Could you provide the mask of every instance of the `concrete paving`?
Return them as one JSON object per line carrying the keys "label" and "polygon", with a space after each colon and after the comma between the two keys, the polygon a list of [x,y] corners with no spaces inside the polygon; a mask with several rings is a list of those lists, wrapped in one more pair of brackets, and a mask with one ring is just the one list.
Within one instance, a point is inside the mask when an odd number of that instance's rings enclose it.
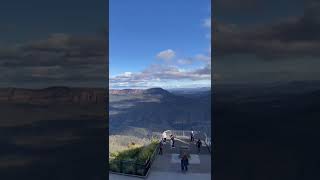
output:
{"label": "concrete paving", "polygon": [[[164,172],[160,172],[152,171],[147,178],[147,180],[175,180],[179,179],[188,180],[211,180],[211,174],[209,173],[184,173]],[[143,180],[142,178],[132,177],[120,175],[113,174],[109,174],[109,179],[112,180]]]}

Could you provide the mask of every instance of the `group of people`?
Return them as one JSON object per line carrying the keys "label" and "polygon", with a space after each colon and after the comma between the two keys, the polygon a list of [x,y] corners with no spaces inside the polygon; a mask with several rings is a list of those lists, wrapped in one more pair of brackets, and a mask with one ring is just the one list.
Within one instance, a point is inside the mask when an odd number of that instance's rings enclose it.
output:
{"label": "group of people", "polygon": [[[166,134],[165,131],[162,135],[162,140],[160,142],[160,149],[159,154],[162,155],[163,153],[163,145],[166,144]],[[170,140],[171,148],[175,148],[175,139],[174,135],[171,134],[170,136]]]}
{"label": "group of people", "polygon": [[[200,139],[199,138],[197,142],[196,143],[196,144],[198,151],[199,154],[201,149],[202,143]],[[190,136],[190,141],[193,142],[194,142],[194,133],[195,132],[191,131]]]}
{"label": "group of people", "polygon": [[[189,160],[187,154],[185,153],[184,152],[181,158],[181,170],[184,172],[188,171]],[[166,144],[167,137],[165,131],[162,135],[162,140],[160,142],[160,148],[159,154],[162,155],[163,153],[163,145]],[[174,135],[171,134],[170,136],[170,140],[171,148],[175,148],[175,139]],[[199,138],[196,143],[197,149],[199,154],[201,149],[202,143],[200,139]],[[195,141],[194,137],[194,133],[192,130],[190,136],[190,141],[193,142]]]}

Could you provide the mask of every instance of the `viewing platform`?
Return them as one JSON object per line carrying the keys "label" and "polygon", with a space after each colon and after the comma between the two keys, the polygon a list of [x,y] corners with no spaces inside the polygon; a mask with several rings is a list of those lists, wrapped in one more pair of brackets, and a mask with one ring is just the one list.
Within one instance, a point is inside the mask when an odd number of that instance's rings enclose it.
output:
{"label": "viewing platform", "polygon": [[[191,131],[165,131],[167,138],[166,142],[163,146],[163,155],[157,154],[153,163],[152,164],[148,174],[144,179],[153,180],[176,180],[182,178],[185,180],[193,179],[210,180],[211,178],[211,154],[210,150],[211,146],[210,139],[204,134],[195,132],[194,140],[192,143],[190,140],[190,135]],[[180,152],[180,147],[188,148],[188,151],[190,155],[189,160],[188,172],[182,172],[181,169],[179,154]],[[110,180],[134,180],[143,179],[140,177],[135,177],[115,174],[109,173]],[[175,135],[175,148],[172,148],[170,142],[170,136],[171,134]],[[202,145],[200,149],[200,153],[198,153],[198,149],[196,146],[196,142],[199,138],[202,142]]]}

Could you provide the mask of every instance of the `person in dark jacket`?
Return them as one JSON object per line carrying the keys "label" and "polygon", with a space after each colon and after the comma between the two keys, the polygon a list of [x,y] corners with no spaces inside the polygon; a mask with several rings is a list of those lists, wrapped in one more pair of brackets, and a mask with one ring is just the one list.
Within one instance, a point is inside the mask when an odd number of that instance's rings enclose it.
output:
{"label": "person in dark jacket", "polygon": [[163,140],[161,140],[159,146],[159,154],[162,155],[163,153]]}
{"label": "person in dark jacket", "polygon": [[188,158],[186,154],[183,154],[182,158],[181,159],[181,170],[184,171],[188,171],[188,164],[189,166]]}
{"label": "person in dark jacket", "polygon": [[198,149],[198,153],[200,153],[200,148],[201,150],[202,143],[200,139],[199,138],[196,144]]}
{"label": "person in dark jacket", "polygon": [[172,148],[175,148],[175,142],[173,134],[171,137],[172,144]]}

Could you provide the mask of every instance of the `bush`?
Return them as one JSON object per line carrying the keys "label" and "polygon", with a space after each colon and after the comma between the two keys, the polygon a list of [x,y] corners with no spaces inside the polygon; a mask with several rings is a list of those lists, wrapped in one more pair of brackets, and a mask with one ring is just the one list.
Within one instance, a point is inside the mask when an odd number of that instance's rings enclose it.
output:
{"label": "bush", "polygon": [[119,169],[117,161],[112,160],[110,161],[109,162],[109,170],[115,172],[120,172],[120,167]]}
{"label": "bush", "polygon": [[134,164],[129,164],[131,165],[126,165],[124,168],[124,173],[131,174],[135,174],[135,169]]}
{"label": "bush", "polygon": [[149,145],[141,147],[130,148],[130,149],[119,152],[110,153],[109,163],[110,171],[116,172],[120,172],[119,162],[124,160],[123,165],[123,173],[131,174],[135,174],[136,163],[140,164],[142,165],[137,165],[137,174],[140,175],[145,175],[141,173],[145,172],[144,171],[144,167],[143,165],[148,161],[146,160],[150,159],[156,149],[158,145],[158,141],[152,141]]}
{"label": "bush", "polygon": [[137,158],[137,162],[140,163],[144,164],[150,157],[151,159],[152,154],[153,154],[158,144],[158,142],[154,141],[152,143],[147,146],[143,147],[139,154],[138,154]]}
{"label": "bush", "polygon": [[124,152],[119,152],[117,157],[116,155],[116,159],[119,160],[132,160],[136,159],[137,155],[138,155],[142,148],[143,147],[138,147],[140,148],[135,148],[123,151]]}

